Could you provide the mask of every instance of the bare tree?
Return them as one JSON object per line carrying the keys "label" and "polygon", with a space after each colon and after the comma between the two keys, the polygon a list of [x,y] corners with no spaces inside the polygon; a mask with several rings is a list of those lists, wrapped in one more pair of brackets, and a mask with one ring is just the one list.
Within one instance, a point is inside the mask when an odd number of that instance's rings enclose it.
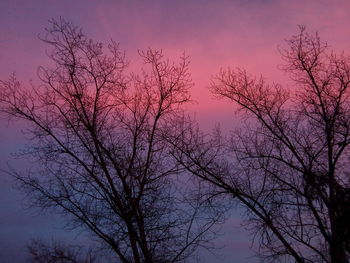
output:
{"label": "bare tree", "polygon": [[181,107],[190,101],[189,89],[193,86],[188,69],[188,57],[183,55],[177,65],[164,58],[162,52],[150,49],[139,53],[149,70],[139,75],[126,73],[127,63],[125,55],[113,40],[108,46],[108,55],[101,44],[87,38],[80,29],[62,20],[53,21],[42,40],[52,48],[49,55],[54,64],[53,68],[40,67],[38,72],[42,85],[23,89],[15,77],[1,83],[0,101],[2,114],[14,119],[23,119],[30,125],[28,129],[32,142],[26,151],[40,166],[26,175],[14,173],[33,204],[42,208],[54,208],[70,216],[70,227],[83,227],[114,252],[120,262],[184,262],[198,246],[207,246],[211,236],[210,228],[221,216],[207,213],[211,206],[185,195],[186,188],[180,189],[175,177],[184,170],[172,159],[165,139],[167,132],[183,115]]}
{"label": "bare tree", "polygon": [[53,242],[49,244],[39,240],[32,240],[28,247],[27,247],[30,254],[29,262],[32,263],[93,263],[97,262],[96,257],[92,251],[92,250],[85,251],[82,247],[78,246],[66,245],[60,242]]}
{"label": "bare tree", "polygon": [[174,138],[174,155],[190,171],[203,181],[208,183],[208,191],[214,196],[229,195],[246,209],[245,224],[252,232],[253,238],[259,245],[259,252],[263,259],[273,262],[319,262],[342,263],[349,262],[350,226],[350,178],[349,174],[350,138],[350,57],[344,54],[336,55],[317,35],[309,35],[302,26],[299,34],[293,37],[287,42],[289,47],[281,52],[286,64],[285,69],[295,83],[293,90],[288,90],[277,84],[268,85],[262,77],[258,78],[251,75],[242,69],[232,69],[222,70],[212,82],[211,91],[220,98],[225,98],[237,104],[244,121],[240,129],[227,138],[217,133],[209,139],[191,127],[191,123],[184,123],[183,131]]}

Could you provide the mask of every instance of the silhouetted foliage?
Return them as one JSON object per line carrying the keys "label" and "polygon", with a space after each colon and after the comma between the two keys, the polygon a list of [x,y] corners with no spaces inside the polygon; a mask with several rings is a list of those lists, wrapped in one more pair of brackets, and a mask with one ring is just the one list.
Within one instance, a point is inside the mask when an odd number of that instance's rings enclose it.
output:
{"label": "silhouetted foliage", "polygon": [[277,84],[268,85],[263,78],[254,77],[242,69],[232,69],[222,70],[212,82],[211,91],[219,98],[224,98],[237,104],[244,121],[241,126],[227,138],[218,133],[209,139],[188,123],[184,123],[182,133],[174,137],[174,156],[190,171],[207,184],[209,194],[216,198],[223,196],[230,196],[245,209],[245,224],[252,233],[254,241],[258,244],[260,256],[266,261],[275,262],[323,262],[342,263],[349,262],[350,226],[350,185],[349,168],[350,146],[350,57],[344,54],[336,55],[317,35],[309,35],[302,26],[299,34],[287,41],[289,47],[281,51],[285,64],[284,70],[289,73],[296,86],[289,90]]}
{"label": "silhouetted foliage", "polygon": [[50,46],[49,58],[54,62],[54,68],[40,67],[38,74],[42,84],[24,89],[13,76],[9,81],[1,81],[0,101],[2,113],[13,119],[24,119],[30,125],[27,131],[33,139],[26,153],[33,157],[40,167],[25,175],[13,172],[24,191],[28,193],[29,199],[34,205],[45,209],[54,208],[69,216],[70,227],[82,227],[90,232],[105,247],[109,248],[121,262],[184,262],[200,246],[208,246],[213,234],[209,230],[220,217],[209,204],[197,199],[194,191],[179,183],[176,176],[184,171],[170,154],[166,139],[168,131],[183,117],[182,106],[190,101],[189,88],[193,85],[188,69],[188,57],[183,55],[177,65],[164,58],[162,52],[150,49],[139,53],[149,70],[139,75],[126,73],[127,63],[125,55],[113,40],[107,47],[107,55],[101,43],[97,43],[87,38],[80,29],[62,20],[53,21],[42,40]]}

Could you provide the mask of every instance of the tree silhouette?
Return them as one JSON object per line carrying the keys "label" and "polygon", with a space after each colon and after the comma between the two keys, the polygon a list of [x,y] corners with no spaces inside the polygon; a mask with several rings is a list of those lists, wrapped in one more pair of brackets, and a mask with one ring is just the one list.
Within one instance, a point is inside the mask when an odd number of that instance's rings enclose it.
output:
{"label": "tree silhouette", "polygon": [[125,55],[113,40],[107,47],[108,53],[102,45],[87,38],[79,28],[61,19],[53,22],[42,40],[51,47],[49,58],[55,63],[53,68],[40,67],[38,73],[42,85],[23,89],[15,77],[1,83],[0,101],[2,113],[10,118],[27,121],[32,142],[26,151],[40,165],[27,174],[13,173],[33,204],[44,209],[52,208],[69,216],[70,227],[83,227],[104,246],[113,251],[120,262],[153,262],[184,262],[200,246],[207,246],[212,236],[210,228],[220,218],[219,214],[210,214],[211,207],[187,193],[185,187],[180,188],[175,176],[184,171],[170,155],[170,148],[166,141],[167,131],[181,119],[183,114],[181,107],[190,101],[189,89],[193,86],[188,69],[188,57],[182,56],[177,65],[164,58],[162,52],[150,49],[139,53],[149,70],[139,75],[126,73],[127,63]]}
{"label": "tree silhouette", "polygon": [[217,97],[227,99],[237,104],[245,122],[227,138],[218,132],[209,139],[191,126],[189,122],[183,124],[183,130],[174,137],[174,148],[173,155],[190,171],[202,181],[207,182],[208,194],[216,198],[227,196],[236,201],[246,210],[245,223],[259,246],[260,255],[264,260],[272,262],[321,262],[342,263],[349,262],[350,196],[349,180],[350,134],[350,57],[344,54],[336,55],[318,36],[307,33],[304,27],[300,27],[300,33],[287,41],[289,47],[281,51],[285,64],[284,70],[289,73],[296,86],[290,91],[277,84],[268,85],[263,78],[254,77],[242,69],[232,69],[222,70],[212,82],[211,90]]}
{"label": "tree silhouette", "polygon": [[92,250],[84,251],[82,247],[69,245],[69,246],[57,241],[49,244],[44,242],[40,240],[32,240],[28,247],[27,246],[30,256],[29,262],[32,263],[89,263],[93,263],[97,262],[96,257],[92,254],[94,254]]}

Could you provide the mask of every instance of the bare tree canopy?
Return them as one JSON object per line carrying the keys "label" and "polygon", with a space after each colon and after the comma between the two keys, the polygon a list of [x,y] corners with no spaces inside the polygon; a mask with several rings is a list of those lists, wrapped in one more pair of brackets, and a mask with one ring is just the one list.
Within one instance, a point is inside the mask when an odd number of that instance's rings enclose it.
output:
{"label": "bare tree canopy", "polygon": [[350,140],[350,57],[345,54],[335,54],[318,36],[307,33],[304,27],[300,27],[300,33],[287,41],[288,47],[281,52],[285,63],[284,70],[289,73],[295,84],[294,90],[288,90],[277,84],[268,85],[264,79],[252,76],[243,69],[232,69],[222,70],[212,82],[211,91],[220,98],[225,98],[239,106],[239,111],[245,120],[240,129],[235,131],[227,138],[218,133],[209,139],[188,125],[176,139],[174,155],[190,171],[207,184],[208,189],[214,197],[225,195],[230,196],[246,209],[245,222],[259,248],[259,253],[264,260],[271,262],[318,262],[341,263],[349,262],[350,242],[350,179],[349,172]]}
{"label": "bare tree canopy", "polygon": [[9,81],[1,81],[0,103],[2,113],[9,118],[26,120],[30,127],[28,131],[32,138],[32,142],[26,151],[39,163],[39,168],[26,175],[16,174],[17,179],[33,204],[42,208],[55,208],[69,216],[71,227],[83,227],[105,247],[113,251],[120,262],[153,262],[184,262],[200,246],[206,246],[212,237],[211,226],[221,217],[217,214],[210,214],[211,206],[186,195],[186,188],[179,189],[176,176],[184,170],[172,159],[169,146],[166,142],[167,131],[183,118],[182,106],[190,101],[189,90],[193,84],[188,69],[188,56],[182,56],[177,64],[165,59],[162,52],[150,49],[139,53],[148,69],[140,75],[126,73],[127,63],[125,55],[113,40],[106,48],[101,44],[88,39],[80,29],[62,19],[53,21],[42,40],[52,48],[48,55],[54,63],[54,68],[41,67],[38,72],[42,85],[23,89],[14,76]]}
{"label": "bare tree canopy", "polygon": [[33,240],[27,247],[30,254],[30,258],[29,262],[32,263],[93,263],[98,262],[92,250],[85,251],[82,247],[78,246],[66,245],[60,242],[56,242],[46,243],[40,240]]}

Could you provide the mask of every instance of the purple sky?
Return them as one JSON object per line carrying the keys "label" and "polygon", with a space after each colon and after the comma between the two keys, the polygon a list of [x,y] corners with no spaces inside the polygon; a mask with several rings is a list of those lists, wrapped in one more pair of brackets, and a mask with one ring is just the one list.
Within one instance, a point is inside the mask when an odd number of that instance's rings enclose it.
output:
{"label": "purple sky", "polygon": [[[253,74],[262,74],[270,81],[288,83],[286,76],[277,68],[282,63],[277,47],[283,47],[285,40],[297,32],[297,25],[306,25],[308,30],[319,32],[322,39],[326,40],[337,51],[348,50],[350,41],[350,17],[348,13],[350,9],[350,1],[331,1],[327,0],[303,1],[242,0],[220,1],[190,0],[160,1],[56,0],[0,0],[0,79],[6,79],[14,70],[19,78],[25,85],[30,79],[37,83],[36,74],[37,66],[49,63],[45,55],[45,46],[37,37],[48,24],[48,19],[61,17],[82,27],[91,38],[104,42],[112,38],[120,43],[122,49],[126,50],[133,67],[138,68],[137,50],[150,47],[163,49],[166,56],[176,59],[184,50],[191,58],[191,70],[195,86],[192,92],[193,97],[198,103],[191,108],[204,128],[209,129],[219,122],[227,129],[234,117],[231,105],[213,100],[207,88],[211,78],[221,67],[236,66],[244,67]],[[59,229],[60,218],[36,215],[33,211],[23,211],[23,196],[11,187],[10,179],[6,174],[0,173],[0,263],[24,262],[23,246],[30,238],[41,237],[74,238]],[[220,252],[225,256],[225,260],[215,260],[210,256],[206,256],[208,262],[252,263],[257,261],[251,258],[252,254],[249,249],[249,239],[246,232],[240,228],[237,215],[227,222],[227,234],[217,243],[226,247]],[[7,125],[6,121],[0,120],[0,168],[4,168],[8,161],[15,165],[25,166],[11,159],[10,153],[19,149],[26,143],[20,132],[21,127],[17,125]]]}

